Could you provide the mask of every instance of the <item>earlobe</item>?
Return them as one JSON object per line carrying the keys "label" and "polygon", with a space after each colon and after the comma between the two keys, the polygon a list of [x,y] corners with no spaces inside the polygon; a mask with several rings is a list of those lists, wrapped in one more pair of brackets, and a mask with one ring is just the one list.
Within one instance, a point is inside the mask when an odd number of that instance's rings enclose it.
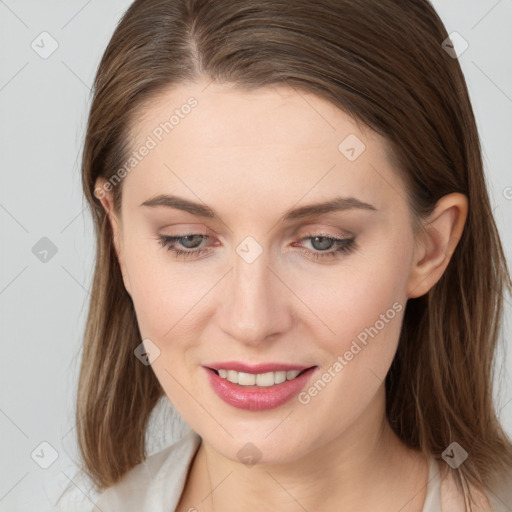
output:
{"label": "earlobe", "polygon": [[458,193],[453,193],[445,196],[440,199],[431,215],[423,223],[425,230],[420,236],[417,242],[408,283],[407,298],[420,297],[429,291],[441,278],[449,263],[462,234],[467,217],[468,203],[465,195]]}

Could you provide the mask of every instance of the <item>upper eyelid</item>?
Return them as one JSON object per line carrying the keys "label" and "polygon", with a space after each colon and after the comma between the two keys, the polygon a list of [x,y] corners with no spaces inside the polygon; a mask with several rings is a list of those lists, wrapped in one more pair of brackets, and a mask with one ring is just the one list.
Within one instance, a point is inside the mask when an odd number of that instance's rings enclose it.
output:
{"label": "upper eyelid", "polygon": [[[323,227],[326,225],[317,227],[305,228],[302,226],[297,226],[285,230],[285,238],[302,238],[306,236],[323,236],[337,238],[352,238],[356,236],[354,232],[334,226]],[[162,236],[175,237],[182,237],[194,235],[199,235],[218,238],[210,228],[201,229],[196,227],[189,228],[185,227],[184,228],[180,228],[178,233],[161,233]],[[339,233],[328,232],[330,230],[337,230]]]}
{"label": "upper eyelid", "polygon": [[[300,240],[307,238],[321,237],[337,239],[350,239],[355,237],[355,235],[351,233],[347,233],[346,235],[338,235],[330,233],[323,231],[318,231],[312,230],[305,233],[298,235],[293,238],[297,238]],[[171,239],[177,239],[184,238],[188,236],[202,236],[206,239],[216,238],[211,235],[207,233],[195,232],[186,232],[182,234],[160,234],[159,236]]]}

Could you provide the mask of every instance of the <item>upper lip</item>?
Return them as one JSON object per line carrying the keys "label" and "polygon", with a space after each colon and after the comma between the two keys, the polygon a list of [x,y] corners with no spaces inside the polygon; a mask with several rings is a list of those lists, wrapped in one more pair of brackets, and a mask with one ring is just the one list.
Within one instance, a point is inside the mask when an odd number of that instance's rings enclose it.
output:
{"label": "upper lip", "polygon": [[301,371],[312,367],[313,366],[304,365],[290,364],[273,362],[256,364],[250,364],[234,361],[229,361],[227,362],[216,362],[205,364],[204,366],[211,369],[217,370],[221,369],[230,370],[247,373],[258,374],[280,371],[300,370]]}

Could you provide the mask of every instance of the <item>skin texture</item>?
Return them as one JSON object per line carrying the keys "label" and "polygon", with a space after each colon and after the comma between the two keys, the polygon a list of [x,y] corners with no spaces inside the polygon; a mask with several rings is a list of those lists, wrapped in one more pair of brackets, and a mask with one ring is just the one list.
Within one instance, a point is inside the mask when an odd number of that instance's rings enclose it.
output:
{"label": "skin texture", "polygon": [[[467,199],[459,193],[442,197],[430,218],[425,220],[429,236],[414,238],[404,188],[391,164],[385,139],[368,129],[361,131],[349,116],[321,98],[283,86],[245,92],[228,85],[202,81],[175,86],[151,102],[135,122],[132,131],[133,149],[139,148],[156,127],[193,95],[199,103],[124,177],[121,216],[113,212],[111,193],[101,194],[102,203],[109,215],[125,285],[133,300],[142,336],[157,345],[161,353],[151,366],[171,402],[203,440],[192,465],[178,510],[248,510],[258,502],[258,510],[373,511],[422,511],[428,468],[423,457],[403,445],[391,430],[385,417],[384,379],[395,354],[407,299],[425,294],[442,276],[461,234],[467,214]],[[276,362],[317,365],[315,380],[348,350],[359,333],[372,326],[396,303],[402,306],[355,357],[306,405],[294,399],[279,407],[260,412],[237,409],[221,401],[209,386],[203,365],[213,361]],[[282,223],[278,220],[287,210],[340,196],[353,197],[373,205],[377,211],[353,209]],[[219,214],[221,221],[196,216],[173,208],[139,206],[159,194],[172,194],[207,205]],[[192,233],[207,234],[211,238],[195,243],[208,251],[197,257],[181,259],[159,244],[158,234],[181,236]],[[304,236],[355,237],[357,246],[352,252],[316,260],[310,254],[335,250]],[[337,147],[350,134],[355,134],[367,147],[357,159],[351,162]],[[248,235],[255,239],[263,251],[260,256],[249,264],[235,250]],[[244,466],[236,454],[249,441],[262,453],[257,465]],[[194,250],[184,240],[175,244],[182,250]],[[96,187],[105,186],[104,180],[98,179]]]}

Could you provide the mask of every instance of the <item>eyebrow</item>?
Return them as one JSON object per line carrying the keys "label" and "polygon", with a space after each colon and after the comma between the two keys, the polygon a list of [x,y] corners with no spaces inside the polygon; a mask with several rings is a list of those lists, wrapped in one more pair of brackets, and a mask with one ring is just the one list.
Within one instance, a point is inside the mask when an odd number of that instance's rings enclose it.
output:
{"label": "eyebrow", "polygon": [[[284,222],[310,217],[317,216],[333,212],[355,209],[359,209],[373,211],[379,211],[374,206],[370,204],[353,197],[336,197],[328,201],[303,206],[286,211],[282,216],[279,221]],[[221,220],[220,216],[213,209],[206,205],[188,200],[178,196],[161,194],[143,202],[140,206],[144,206],[153,208],[158,207],[164,207],[178,209],[189,213],[196,216],[217,220]]]}

